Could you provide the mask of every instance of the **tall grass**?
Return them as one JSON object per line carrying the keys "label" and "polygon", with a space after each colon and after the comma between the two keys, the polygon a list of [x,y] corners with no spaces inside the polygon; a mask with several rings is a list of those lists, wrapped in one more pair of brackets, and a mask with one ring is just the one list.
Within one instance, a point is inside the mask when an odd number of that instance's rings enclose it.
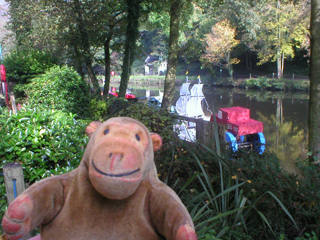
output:
{"label": "tall grass", "polygon": [[269,197],[273,198],[297,228],[298,228],[292,216],[284,205],[272,192],[268,191],[251,200],[244,193],[243,186],[251,182],[241,182],[236,175],[232,175],[228,163],[219,156],[213,151],[203,146],[212,159],[212,161],[216,161],[219,169],[219,173],[218,180],[213,180],[214,176],[209,175],[202,164],[204,161],[198,157],[196,153],[192,153],[201,171],[190,178],[185,184],[180,191],[187,189],[190,184],[197,180],[199,185],[196,196],[192,197],[187,204],[195,226],[199,239],[253,239],[250,235],[250,225],[256,221],[260,221],[263,226],[265,231],[269,231],[276,238],[278,237],[272,228],[271,224],[264,214],[262,210],[259,210],[257,206],[260,200],[268,195]]}

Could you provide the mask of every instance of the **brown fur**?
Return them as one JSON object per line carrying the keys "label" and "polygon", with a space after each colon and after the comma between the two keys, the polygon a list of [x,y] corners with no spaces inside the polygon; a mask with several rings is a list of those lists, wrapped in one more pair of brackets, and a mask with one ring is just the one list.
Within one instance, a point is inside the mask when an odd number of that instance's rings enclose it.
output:
{"label": "brown fur", "polygon": [[162,239],[177,240],[193,240],[197,239],[191,219],[186,209],[174,191],[159,180],[153,159],[153,152],[161,147],[162,141],[158,134],[150,134],[145,126],[139,122],[130,118],[113,118],[103,123],[93,122],[87,127],[86,132],[91,137],[81,162],[78,168],[68,173],[48,178],[35,183],[19,196],[9,207],[2,221],[2,225],[7,239],[18,239],[41,224],[41,240],[93,239],[100,240],[144,240],[158,240]]}

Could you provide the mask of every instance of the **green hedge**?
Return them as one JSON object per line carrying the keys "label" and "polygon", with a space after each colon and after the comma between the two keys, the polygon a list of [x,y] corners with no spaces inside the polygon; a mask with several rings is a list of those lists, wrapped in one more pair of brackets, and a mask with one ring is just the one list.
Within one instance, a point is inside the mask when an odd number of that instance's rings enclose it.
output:
{"label": "green hedge", "polygon": [[57,63],[57,59],[51,55],[45,52],[40,51],[31,49],[29,50],[19,50],[17,49],[4,59],[2,63],[6,68],[7,77],[8,81],[17,83],[22,84],[29,82],[29,80],[35,77],[39,74],[43,74],[46,70],[52,67]]}
{"label": "green hedge", "polygon": [[[0,151],[1,169],[4,164],[11,162],[20,162],[23,167],[25,183],[29,184],[49,176],[65,173],[77,167],[82,157],[87,142],[87,138],[84,132],[86,124],[82,121],[78,121],[74,119],[74,115],[65,113],[61,111],[33,109],[23,109],[16,115],[12,115],[6,110],[0,108],[0,134],[1,138]],[[0,219],[1,219],[7,205],[6,199],[5,188],[2,176],[0,179]]]}
{"label": "green hedge", "polygon": [[32,182],[54,174],[59,174],[70,170],[77,166],[82,157],[87,142],[87,138],[84,132],[86,124],[82,121],[78,121],[74,119],[74,115],[65,113],[61,111],[49,110],[23,109],[15,115],[9,114],[6,109],[0,116],[0,134],[2,138],[2,142],[0,145],[0,157],[2,165],[9,162],[20,162],[24,168],[26,182]]}
{"label": "green hedge", "polygon": [[45,108],[50,108],[76,114],[78,118],[83,118],[89,116],[89,111],[88,113],[90,98],[90,93],[88,85],[73,68],[70,68],[66,66],[60,67],[55,65],[43,74],[31,80],[32,82],[23,86],[21,85],[16,89],[24,91],[27,96],[27,102],[33,107],[40,107],[45,106]]}

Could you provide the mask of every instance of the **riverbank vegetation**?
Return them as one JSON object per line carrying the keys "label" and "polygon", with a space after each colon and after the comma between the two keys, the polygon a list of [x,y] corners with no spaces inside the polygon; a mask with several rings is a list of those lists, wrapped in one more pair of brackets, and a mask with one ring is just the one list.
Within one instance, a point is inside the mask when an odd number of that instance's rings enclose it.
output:
{"label": "riverbank vegetation", "polygon": [[[283,79],[269,78],[264,76],[260,77],[244,78],[223,78],[207,76],[200,76],[188,76],[189,82],[197,83],[199,77],[204,84],[212,86],[226,87],[231,88],[250,89],[254,89],[272,91],[300,92],[308,92],[309,90],[310,83],[308,79]],[[131,84],[152,85],[163,85],[165,80],[165,76],[131,76],[130,82]],[[186,81],[186,75],[178,75],[176,79],[176,84],[180,85]],[[120,83],[120,77],[114,77],[111,81],[111,83]]]}
{"label": "riverbank vegetation", "polygon": [[[180,196],[190,212],[195,224],[199,239],[308,239],[308,234],[315,237],[319,235],[320,215],[319,205],[320,197],[318,189],[320,185],[320,178],[313,164],[302,160],[297,164],[301,172],[300,177],[286,172],[282,169],[277,158],[272,154],[267,152],[262,155],[254,153],[240,152],[236,154],[225,151],[222,156],[218,156],[216,152],[199,144],[184,142],[178,139],[172,129],[176,119],[173,115],[150,106],[139,103],[133,103],[117,98],[92,97],[89,104],[83,110],[89,111],[87,116],[77,115],[66,108],[60,109],[52,109],[55,102],[60,100],[55,96],[48,96],[53,104],[49,105],[40,104],[32,101],[23,105],[22,109],[15,115],[5,109],[1,109],[0,122],[0,132],[4,140],[0,147],[0,158],[3,164],[14,161],[22,162],[26,183],[30,184],[45,177],[70,171],[78,165],[88,140],[84,133],[85,126],[92,120],[102,120],[115,116],[128,116],[136,118],[142,122],[152,131],[160,133],[164,140],[164,146],[156,155],[155,161],[157,166],[159,178],[173,188]],[[6,207],[5,190],[2,177],[1,179],[1,193],[0,208],[2,215]],[[34,87],[35,94],[41,95],[45,88]],[[77,84],[78,78],[69,78],[71,86],[73,81]]]}

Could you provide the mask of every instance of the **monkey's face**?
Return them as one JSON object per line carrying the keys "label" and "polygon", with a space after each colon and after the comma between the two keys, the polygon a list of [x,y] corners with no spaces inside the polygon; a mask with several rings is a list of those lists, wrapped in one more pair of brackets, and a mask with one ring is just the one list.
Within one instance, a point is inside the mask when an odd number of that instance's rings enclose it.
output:
{"label": "monkey's face", "polygon": [[151,135],[142,124],[132,119],[126,118],[113,118],[102,124],[99,127],[94,133],[92,141],[94,141],[89,156],[89,177],[95,189],[104,196],[111,199],[123,199],[128,197],[134,193],[153,165],[153,151],[155,147],[159,148],[159,143],[161,147],[161,137],[156,134]]}

